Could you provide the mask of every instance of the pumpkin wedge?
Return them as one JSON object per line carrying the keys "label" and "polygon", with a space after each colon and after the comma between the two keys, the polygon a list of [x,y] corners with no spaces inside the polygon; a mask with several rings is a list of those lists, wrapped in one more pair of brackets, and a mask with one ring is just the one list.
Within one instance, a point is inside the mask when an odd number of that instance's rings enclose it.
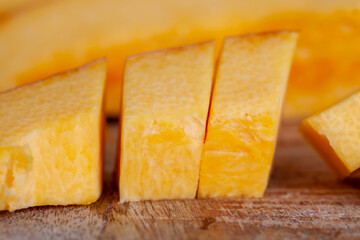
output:
{"label": "pumpkin wedge", "polygon": [[226,38],[217,71],[214,88],[201,167],[198,198],[233,197],[262,197],[267,185],[276,143],[280,114],[287,84],[288,76],[297,38],[297,32],[277,32]]}
{"label": "pumpkin wedge", "polygon": [[201,44],[147,53],[142,55],[131,57],[126,61],[124,81],[124,89],[121,120],[120,167],[120,177],[119,182],[120,202],[144,200],[177,199],[195,198],[198,183],[201,155],[203,146],[208,109],[209,105],[214,63],[214,42]]}
{"label": "pumpkin wedge", "polygon": [[336,173],[339,178],[344,178],[349,176],[358,169],[360,168],[360,124],[360,92],[358,92],[324,111],[314,115],[304,120],[300,127],[300,131],[308,142],[312,145],[323,158],[329,167]]}
{"label": "pumpkin wedge", "polygon": [[63,73],[44,80],[1,93],[0,94],[0,210],[14,210],[33,206],[52,205],[89,204],[97,200],[101,194],[102,184],[102,133],[103,101],[106,73],[106,64],[102,59],[81,68]]}

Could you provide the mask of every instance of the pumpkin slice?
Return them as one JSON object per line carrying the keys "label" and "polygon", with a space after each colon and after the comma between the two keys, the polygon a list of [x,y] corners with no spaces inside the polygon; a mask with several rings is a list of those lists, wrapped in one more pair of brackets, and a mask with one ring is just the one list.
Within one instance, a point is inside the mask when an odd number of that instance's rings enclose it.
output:
{"label": "pumpkin slice", "polygon": [[297,33],[291,32],[276,32],[257,35],[251,35],[229,38],[225,39],[224,46],[218,68],[213,95],[201,168],[198,198],[227,197],[262,197],[267,185],[272,162],[277,135],[280,114],[284,97],[292,58],[296,43]]}
{"label": "pumpkin slice", "polygon": [[305,119],[300,127],[301,132],[305,138],[318,152],[322,156],[329,167],[337,174],[339,178],[344,178],[349,176],[358,169],[360,168],[360,114],[360,91],[345,100],[322,112]]}
{"label": "pumpkin slice", "polygon": [[97,200],[101,194],[102,184],[102,140],[103,96],[106,74],[106,63],[102,60],[89,65],[47,79],[5,92],[0,93],[0,210],[14,210],[33,206],[50,205],[88,204]]}
{"label": "pumpkin slice", "polygon": [[210,98],[214,63],[214,42],[201,44],[155,52],[129,58],[125,67],[124,88],[121,128],[120,165],[120,202],[146,200],[195,198],[198,183],[200,163],[203,146],[207,116]]}

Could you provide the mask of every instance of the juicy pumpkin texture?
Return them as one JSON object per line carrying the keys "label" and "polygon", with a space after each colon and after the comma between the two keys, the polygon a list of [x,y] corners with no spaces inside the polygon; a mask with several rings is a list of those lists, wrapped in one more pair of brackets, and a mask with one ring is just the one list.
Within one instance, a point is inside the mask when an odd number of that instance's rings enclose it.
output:
{"label": "juicy pumpkin texture", "polygon": [[99,61],[79,69],[60,74],[51,78],[17,88],[0,94],[0,210],[14,210],[33,206],[50,205],[89,204],[97,200],[101,193],[102,185],[102,137],[103,96],[106,74],[106,65],[104,61]]}
{"label": "juicy pumpkin texture", "polygon": [[198,182],[201,156],[203,145],[212,81],[214,62],[214,42],[155,52],[129,58],[125,65],[124,88],[121,129],[120,164],[120,202],[149,200],[195,198]]}
{"label": "juicy pumpkin texture", "polygon": [[344,178],[349,176],[358,169],[360,168],[360,114],[360,92],[357,93],[337,104],[322,112],[305,119],[300,127],[301,132],[305,138],[318,152],[323,158],[329,167],[336,173],[339,178]]}
{"label": "juicy pumpkin texture", "polygon": [[292,58],[296,43],[297,33],[291,32],[275,32],[256,35],[251,35],[226,38],[224,44],[216,76],[207,129],[204,151],[202,159],[198,197],[203,198],[226,197],[262,197],[267,186],[277,135],[280,114]]}
{"label": "juicy pumpkin texture", "polygon": [[[124,63],[127,56],[146,51],[218,39],[218,47],[225,36],[284,29],[299,30],[301,33],[290,78],[289,91],[285,107],[287,115],[291,117],[302,117],[317,112],[338,99],[346,96],[360,86],[360,15],[359,0],[305,0],[301,1],[287,0],[273,0],[269,5],[267,0],[254,0],[250,1],[230,0],[213,1],[203,0],[159,0],[155,2],[148,0],[26,0],[33,2],[42,2],[9,18],[0,25],[0,91],[48,77],[52,74],[76,67],[88,61],[105,56],[109,58],[106,103],[107,113],[113,117],[118,117]],[[14,0],[4,2],[13,4]]]}

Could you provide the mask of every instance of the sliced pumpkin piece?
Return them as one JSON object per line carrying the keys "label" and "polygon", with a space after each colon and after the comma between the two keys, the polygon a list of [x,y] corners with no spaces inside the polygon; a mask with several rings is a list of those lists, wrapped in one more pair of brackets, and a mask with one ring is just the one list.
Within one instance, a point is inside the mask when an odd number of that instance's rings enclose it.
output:
{"label": "sliced pumpkin piece", "polygon": [[306,139],[323,158],[329,167],[336,173],[339,178],[344,178],[349,176],[358,169],[360,168],[360,114],[360,92],[357,93],[337,104],[322,112],[305,119],[300,127],[300,131]]}
{"label": "sliced pumpkin piece", "polygon": [[97,200],[101,194],[102,184],[102,140],[103,96],[106,74],[106,63],[101,60],[80,68],[44,80],[1,93],[0,94],[0,210],[14,210],[33,206],[50,205],[89,204]]}
{"label": "sliced pumpkin piece", "polygon": [[213,95],[201,168],[198,198],[233,197],[262,197],[267,185],[272,162],[277,135],[280,114],[285,93],[289,71],[298,33],[286,31],[226,38],[220,60]]}
{"label": "sliced pumpkin piece", "polygon": [[120,165],[120,177],[119,181],[120,193],[120,202],[149,200],[195,198],[199,176],[199,170],[205,132],[206,121],[210,99],[214,62],[214,42],[201,44],[154,52],[132,57],[127,60],[125,68],[123,102],[121,128]]}

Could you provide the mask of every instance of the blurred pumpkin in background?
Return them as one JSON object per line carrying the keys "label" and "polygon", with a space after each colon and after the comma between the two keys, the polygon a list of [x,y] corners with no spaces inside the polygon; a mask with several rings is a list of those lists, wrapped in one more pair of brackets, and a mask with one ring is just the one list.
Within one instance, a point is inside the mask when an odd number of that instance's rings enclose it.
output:
{"label": "blurred pumpkin in background", "polygon": [[173,0],[159,0],[155,1],[143,0],[124,1],[112,0],[28,0],[4,1],[0,1],[0,91],[41,79],[62,71],[79,66],[91,60],[104,56],[108,56],[107,97],[107,116],[116,117],[119,111],[124,60],[129,55],[150,50],[200,42],[215,39],[219,50],[224,36],[283,29],[299,30],[300,36],[291,72],[285,108],[285,114],[288,119],[295,119],[319,111],[360,88],[360,2],[356,0],[333,0],[307,1],[279,0],[272,1],[260,0],[245,1],[231,0],[214,1],[202,0],[181,1]]}

